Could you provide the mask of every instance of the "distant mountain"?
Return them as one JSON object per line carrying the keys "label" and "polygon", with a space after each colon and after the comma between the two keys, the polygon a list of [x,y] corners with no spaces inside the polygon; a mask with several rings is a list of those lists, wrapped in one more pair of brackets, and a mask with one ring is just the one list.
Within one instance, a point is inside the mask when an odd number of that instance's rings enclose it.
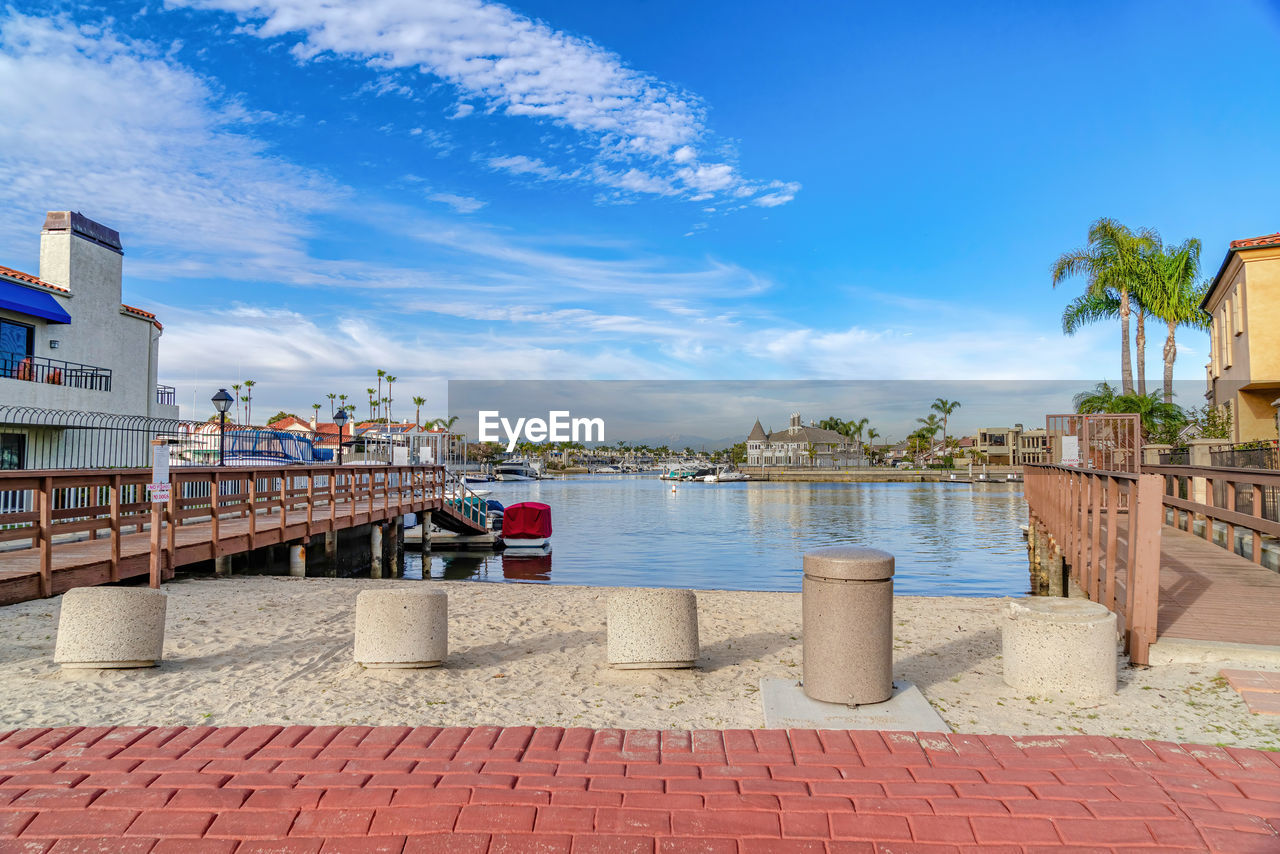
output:
{"label": "distant mountain", "polygon": [[691,448],[696,451],[713,451],[727,449],[740,442],[745,441],[745,434],[741,436],[716,439],[712,439],[702,436],[675,433],[663,436],[653,437],[635,440],[628,440],[629,445],[646,445],[650,447],[659,447],[664,445],[673,450],[681,450],[686,447]]}

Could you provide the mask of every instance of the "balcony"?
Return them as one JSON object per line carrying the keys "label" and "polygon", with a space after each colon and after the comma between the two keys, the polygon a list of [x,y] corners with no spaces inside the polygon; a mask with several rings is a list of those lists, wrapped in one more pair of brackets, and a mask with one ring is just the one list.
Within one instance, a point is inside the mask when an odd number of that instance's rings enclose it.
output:
{"label": "balcony", "polygon": [[172,406],[176,406],[176,390],[174,387],[165,385],[158,385],[156,389],[156,402],[161,405]]}
{"label": "balcony", "polygon": [[7,379],[64,386],[72,388],[107,392],[111,391],[112,373],[110,369],[36,356],[21,356],[10,353],[0,355],[0,379]]}

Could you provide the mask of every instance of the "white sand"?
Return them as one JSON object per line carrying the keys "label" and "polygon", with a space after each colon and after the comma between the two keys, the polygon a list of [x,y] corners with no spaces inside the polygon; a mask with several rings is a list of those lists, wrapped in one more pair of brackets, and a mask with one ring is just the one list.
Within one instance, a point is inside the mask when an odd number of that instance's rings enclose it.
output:
{"label": "white sand", "polygon": [[[246,577],[178,581],[166,585],[170,600],[163,666],[147,670],[62,672],[52,661],[60,598],[0,607],[0,727],[108,724],[324,724],[542,725],[647,728],[755,728],[764,725],[757,688],[762,677],[799,677],[801,662],[799,593],[698,592],[702,657],[693,671],[614,671],[605,665],[605,608],[610,589],[521,584]],[[997,599],[899,597],[896,601],[895,677],[916,683],[956,732],[1034,734],[1083,733],[1280,749],[1280,718],[1252,715],[1217,673],[1223,664],[1172,665],[1148,669],[1121,668],[1118,695],[1090,706],[1058,698],[1017,696],[1002,682]],[[363,588],[427,583],[450,594],[450,655],[445,667],[412,671],[367,671],[352,661],[355,595]]]}

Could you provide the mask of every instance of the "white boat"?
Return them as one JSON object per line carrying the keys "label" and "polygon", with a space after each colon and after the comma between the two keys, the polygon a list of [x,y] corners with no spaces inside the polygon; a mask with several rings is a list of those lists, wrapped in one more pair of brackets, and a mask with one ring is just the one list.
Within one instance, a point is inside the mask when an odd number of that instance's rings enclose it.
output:
{"label": "white boat", "polygon": [[704,477],[703,481],[707,483],[741,482],[749,479],[749,475],[735,469],[730,468],[726,468]]}
{"label": "white boat", "polygon": [[597,467],[592,470],[592,473],[599,474],[619,474],[624,473],[622,469],[614,465],[606,465]]}
{"label": "white boat", "polygon": [[497,480],[506,482],[511,481],[530,481],[539,479],[539,474],[536,468],[525,459],[517,459],[501,463],[494,467],[494,475]]}

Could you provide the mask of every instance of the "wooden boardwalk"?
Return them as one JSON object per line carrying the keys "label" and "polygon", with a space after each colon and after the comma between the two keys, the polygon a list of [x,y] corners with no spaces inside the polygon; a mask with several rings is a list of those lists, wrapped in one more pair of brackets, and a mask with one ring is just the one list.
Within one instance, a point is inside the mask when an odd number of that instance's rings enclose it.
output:
{"label": "wooden boardwalk", "polygon": [[[433,512],[441,525],[469,534],[486,530],[470,500],[464,516],[458,502],[446,500],[442,468],[421,467],[346,467],[233,470],[219,469],[174,469],[173,497],[163,508],[160,541],[163,578],[170,578],[179,567],[279,544],[309,542],[312,537],[394,519],[407,513]],[[151,538],[149,505],[138,499],[147,473],[57,472],[0,477],[0,486],[31,489],[31,510],[1,516],[5,522],[28,524],[0,531],[0,541],[27,540],[33,547],[0,553],[0,606],[61,593],[74,588],[133,578],[150,573]],[[217,516],[211,514],[209,495],[219,495]]]}
{"label": "wooden boardwalk", "polygon": [[1280,646],[1280,574],[1185,531],[1165,525],[1161,537],[1161,564],[1158,621],[1158,637],[1165,637],[1275,646]]}

